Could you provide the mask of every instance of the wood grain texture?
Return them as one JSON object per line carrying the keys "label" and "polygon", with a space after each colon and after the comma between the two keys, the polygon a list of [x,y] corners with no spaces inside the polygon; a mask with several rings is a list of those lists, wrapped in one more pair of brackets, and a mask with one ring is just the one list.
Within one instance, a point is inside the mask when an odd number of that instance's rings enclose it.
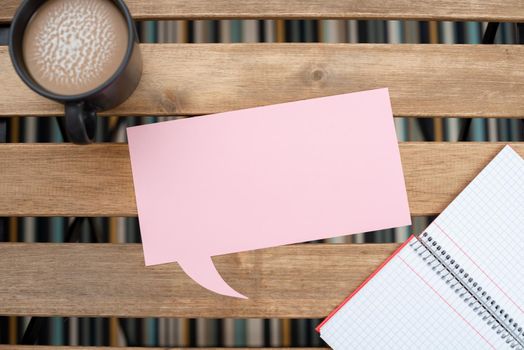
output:
{"label": "wood grain texture", "polygon": [[[398,116],[524,117],[524,59],[524,45],[418,45],[358,44],[296,44],[141,44],[144,59],[144,73],[137,90],[124,104],[102,115],[194,115],[211,113],[384,87],[389,87],[394,114]],[[12,67],[6,47],[0,47],[0,116],[30,116],[63,115],[63,106],[40,97],[23,84]]]}
{"label": "wood grain texture", "polygon": [[226,255],[213,258],[219,272],[232,287],[250,298],[246,300],[220,296],[202,288],[185,275],[176,263],[145,267],[141,244],[58,244],[0,243],[0,265],[10,267],[0,270],[0,315],[80,316],[161,317],[210,317],[317,318],[324,317],[367,278],[396,248],[398,244],[306,244],[280,247]]}
{"label": "wood grain texture", "polygon": [[[357,0],[245,0],[241,1],[221,0],[125,0],[135,19],[179,19],[196,18],[200,19],[209,18],[217,19],[222,18],[327,18],[382,19],[420,19],[447,20],[476,20],[485,21],[489,20],[523,22],[524,18],[524,4],[519,0],[471,0],[465,1],[443,0],[369,0],[365,1]],[[0,9],[0,22],[10,21],[20,0],[4,0]]]}
{"label": "wood grain texture", "polygon": [[[65,144],[0,144],[0,216],[136,216],[136,208],[128,150],[127,144],[99,144],[84,146]],[[504,143],[470,143],[401,143],[400,148],[406,184],[412,215],[430,215],[440,213],[453,199],[503,147]],[[524,142],[511,144],[517,152],[524,156]]]}

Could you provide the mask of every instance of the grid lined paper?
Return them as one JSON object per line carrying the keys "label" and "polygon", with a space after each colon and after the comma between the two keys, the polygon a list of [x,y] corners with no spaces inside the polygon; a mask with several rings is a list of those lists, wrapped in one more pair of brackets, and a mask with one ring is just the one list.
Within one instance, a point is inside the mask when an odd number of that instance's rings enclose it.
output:
{"label": "grid lined paper", "polygon": [[[321,337],[334,349],[375,349],[379,348],[398,349],[465,349],[510,349],[510,345],[478,315],[460,293],[456,293],[444,279],[408,244],[395,256],[320,328]],[[477,283],[499,303],[504,304],[505,312],[510,312],[524,327],[524,295],[518,292],[524,290],[524,241],[521,237],[524,232],[524,160],[507,145],[497,156],[435,221],[426,231],[474,278]],[[412,237],[409,242],[415,242],[416,238]]]}
{"label": "grid lined paper", "polygon": [[524,160],[507,145],[426,230],[435,240],[439,242],[486,292],[509,316],[524,326]]}

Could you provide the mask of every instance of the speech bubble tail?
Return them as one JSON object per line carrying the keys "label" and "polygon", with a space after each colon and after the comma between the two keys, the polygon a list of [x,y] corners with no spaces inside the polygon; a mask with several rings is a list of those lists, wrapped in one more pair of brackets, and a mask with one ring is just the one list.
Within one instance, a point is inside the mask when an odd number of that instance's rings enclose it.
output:
{"label": "speech bubble tail", "polygon": [[203,287],[218,294],[237,298],[248,299],[247,297],[237,292],[225,282],[217,270],[210,256],[202,258],[184,259],[179,259],[178,262],[183,271],[195,281]]}

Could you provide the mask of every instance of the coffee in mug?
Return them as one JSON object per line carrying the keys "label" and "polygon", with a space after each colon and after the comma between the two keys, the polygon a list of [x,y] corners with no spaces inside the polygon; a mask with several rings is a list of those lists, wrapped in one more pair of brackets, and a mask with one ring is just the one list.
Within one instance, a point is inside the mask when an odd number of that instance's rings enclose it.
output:
{"label": "coffee in mug", "polygon": [[50,0],[41,5],[31,18],[26,27],[23,40],[23,54],[26,67],[36,82],[49,91],[62,95],[74,95],[87,92],[99,86],[109,79],[116,71],[123,60],[127,45],[128,32],[126,22],[122,14],[110,0]]}
{"label": "coffee in mug", "polygon": [[32,90],[41,95],[64,104],[65,127],[67,136],[73,142],[83,144],[92,142],[95,134],[96,120],[96,113],[116,107],[127,99],[137,87],[142,73],[142,61],[135,24],[124,0],[22,0],[12,20],[9,36],[9,52],[14,67],[18,75]]}

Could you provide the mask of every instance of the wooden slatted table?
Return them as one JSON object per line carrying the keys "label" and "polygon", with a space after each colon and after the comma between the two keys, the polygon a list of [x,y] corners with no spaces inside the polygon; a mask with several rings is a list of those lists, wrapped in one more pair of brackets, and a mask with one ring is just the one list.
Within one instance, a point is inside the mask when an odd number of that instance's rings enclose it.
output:
{"label": "wooden slatted table", "polygon": [[[122,105],[103,114],[129,116],[198,115],[387,86],[390,90],[394,115],[405,116],[524,118],[524,46],[508,45],[277,44],[141,44],[145,64],[143,78],[134,95]],[[11,267],[0,271],[0,315],[160,317],[293,317],[302,318],[323,317],[354,289],[396,248],[397,244],[301,244],[221,256],[214,259],[225,279],[235,288],[250,296],[250,300],[238,300],[215,295],[204,290],[182,273],[176,264],[144,267],[141,246],[136,244],[62,244],[0,243],[0,265]],[[98,144],[87,146],[64,144],[0,144],[0,216],[136,216],[127,144]],[[466,20],[524,22],[524,3],[520,0],[471,0],[466,2],[447,0],[324,0],[239,0],[126,0],[135,19],[145,19],[315,18],[364,19]],[[438,214],[504,145],[497,143],[410,143],[400,145],[412,215]],[[11,66],[6,46],[0,49],[0,116],[54,116],[63,114],[63,107],[34,94],[19,79]],[[9,23],[20,0],[4,0],[0,9],[0,23]],[[512,143],[518,153],[524,156],[524,143]]]}

